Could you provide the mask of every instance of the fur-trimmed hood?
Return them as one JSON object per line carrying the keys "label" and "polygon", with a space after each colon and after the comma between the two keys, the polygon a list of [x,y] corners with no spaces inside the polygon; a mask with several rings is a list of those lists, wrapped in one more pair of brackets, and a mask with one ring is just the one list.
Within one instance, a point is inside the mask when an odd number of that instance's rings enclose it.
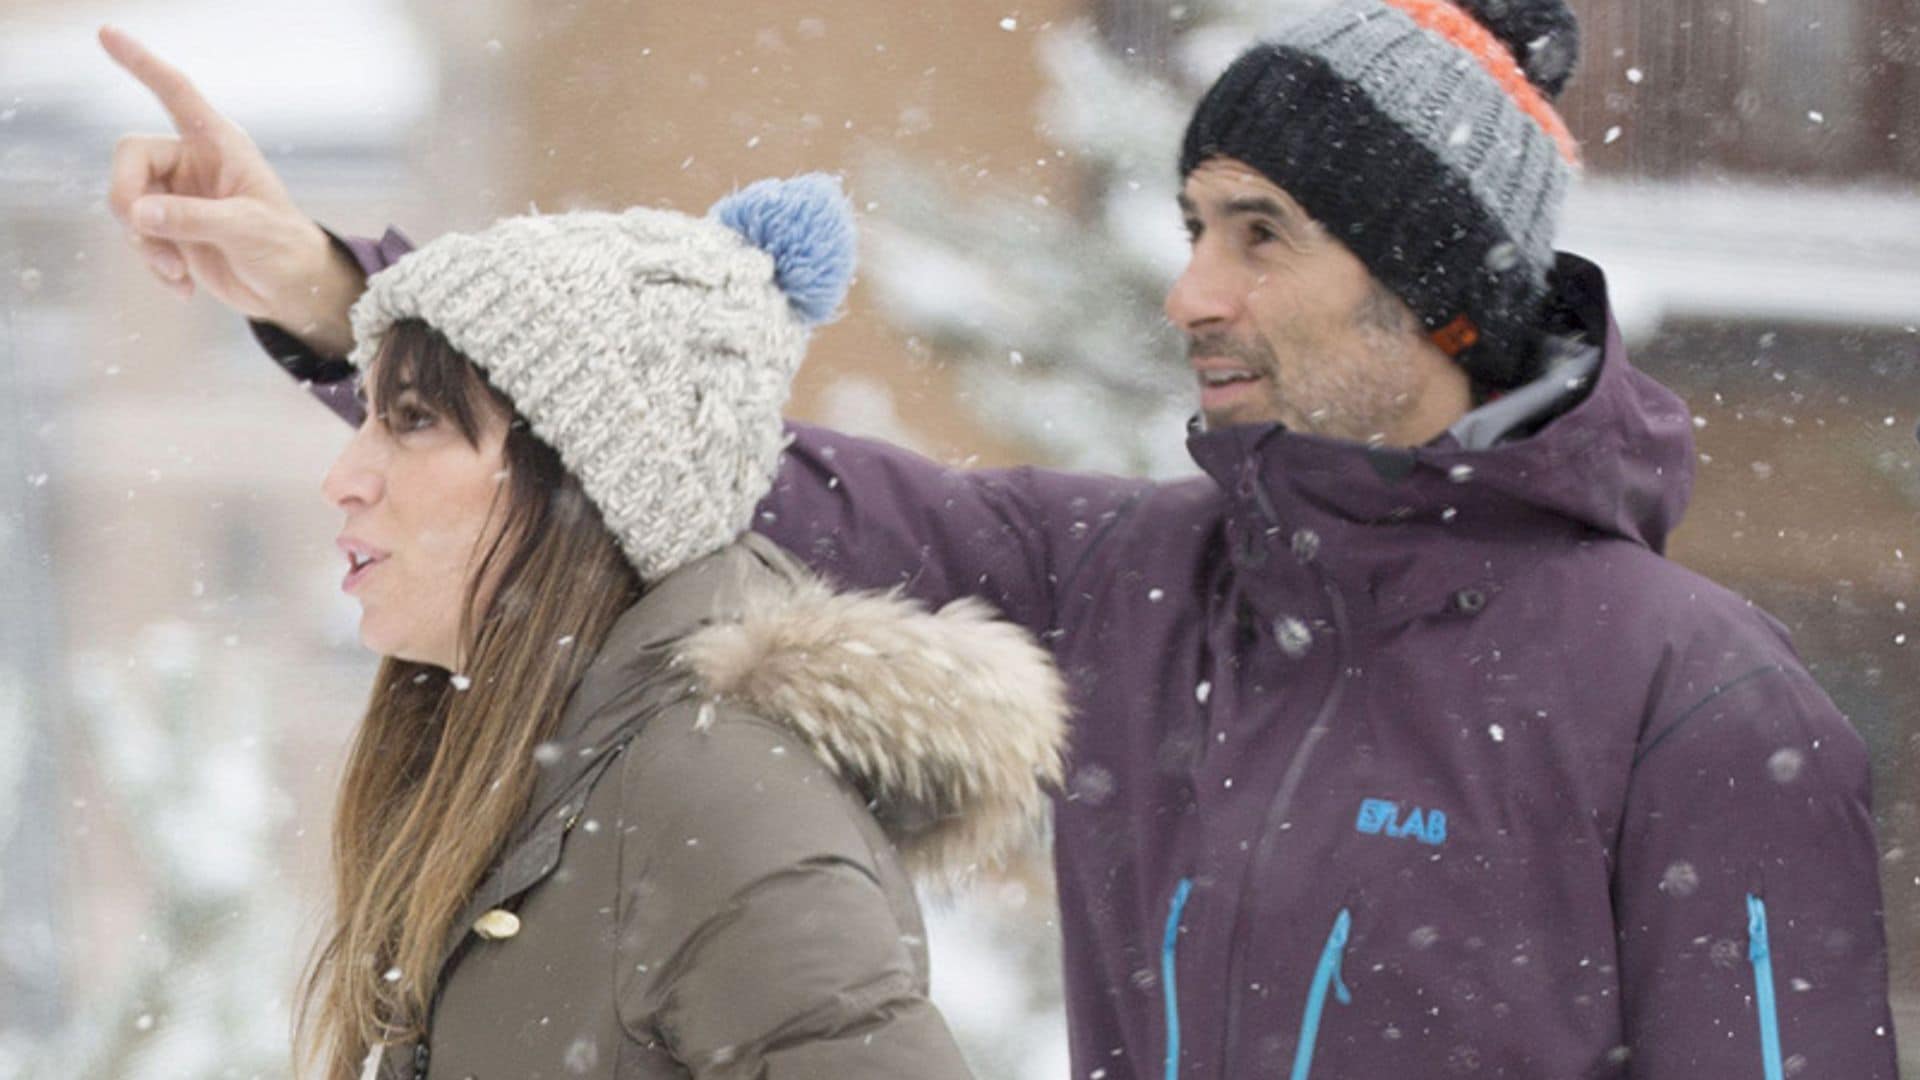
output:
{"label": "fur-trimmed hood", "polygon": [[[1046,654],[1022,632],[969,602],[933,614],[893,595],[837,595],[764,540],[748,537],[662,577],[615,620],[543,746],[527,813],[455,922],[441,967],[427,1053],[435,1073],[531,1076],[593,1048],[584,1074],[609,1077],[762,1076],[788,1062],[817,1075],[966,1080],[965,1063],[929,1000],[926,933],[911,871],[944,886],[1033,831],[1048,783],[1058,783],[1065,708],[1061,682]],[[413,1076],[424,1059],[406,1045],[382,1056],[380,1080]]]}
{"label": "fur-trimmed hood", "polygon": [[934,613],[897,594],[837,593],[815,577],[797,572],[765,575],[749,583],[741,616],[704,627],[686,639],[679,653],[707,694],[792,726],[823,762],[865,794],[913,873],[947,881],[997,859],[1033,832],[1045,804],[1042,784],[1059,785],[1067,710],[1064,685],[1048,654],[1022,629],[999,619],[989,606],[977,600],[959,600]]}
{"label": "fur-trimmed hood", "polygon": [[531,801],[529,823],[538,822],[659,709],[695,696],[699,726],[733,708],[787,725],[834,772],[862,794],[911,871],[933,883],[948,884],[1039,835],[1048,787],[1060,784],[1068,712],[1064,684],[1049,654],[1023,629],[997,618],[986,603],[966,599],[935,612],[894,593],[839,593],[763,538],[750,535],[659,580],[617,621],[568,705]]}

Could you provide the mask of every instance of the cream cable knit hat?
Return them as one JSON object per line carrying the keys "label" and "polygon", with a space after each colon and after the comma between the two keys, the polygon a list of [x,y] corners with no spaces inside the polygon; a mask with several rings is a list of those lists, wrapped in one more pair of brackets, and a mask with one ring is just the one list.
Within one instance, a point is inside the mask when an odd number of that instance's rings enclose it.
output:
{"label": "cream cable knit hat", "polygon": [[785,442],[781,414],[813,324],[828,320],[843,299],[854,269],[855,237],[851,209],[833,178],[813,173],[788,180],[758,182],[717,203],[706,220],[654,208],[507,218],[480,232],[439,237],[372,277],[351,314],[356,343],[349,360],[363,371],[376,355],[385,331],[396,321],[414,317],[428,323],[482,370],[577,478],[645,582],[728,544],[749,527],[754,509],[769,489]]}

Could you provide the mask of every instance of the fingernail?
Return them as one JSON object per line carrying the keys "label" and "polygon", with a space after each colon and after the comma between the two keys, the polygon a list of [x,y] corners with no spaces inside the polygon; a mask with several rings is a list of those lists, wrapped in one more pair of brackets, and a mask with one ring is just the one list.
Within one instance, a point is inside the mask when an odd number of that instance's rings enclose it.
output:
{"label": "fingernail", "polygon": [[170,252],[155,252],[150,257],[150,264],[163,276],[171,280],[177,280],[183,276],[184,268],[179,257]]}
{"label": "fingernail", "polygon": [[142,200],[135,203],[132,209],[133,217],[136,225],[143,227],[156,227],[162,224],[164,219],[163,208],[155,202],[148,200]]}

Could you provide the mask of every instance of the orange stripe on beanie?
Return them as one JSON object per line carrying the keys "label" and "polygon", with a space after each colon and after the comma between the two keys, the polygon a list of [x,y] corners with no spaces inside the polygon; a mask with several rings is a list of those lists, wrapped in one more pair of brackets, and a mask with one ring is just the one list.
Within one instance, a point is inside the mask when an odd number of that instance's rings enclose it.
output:
{"label": "orange stripe on beanie", "polygon": [[1256,170],[1289,194],[1415,312],[1437,344],[1486,388],[1516,387],[1539,374],[1545,301],[1556,262],[1555,240],[1565,195],[1578,168],[1578,147],[1551,104],[1578,65],[1579,24],[1564,0],[1340,0],[1281,27],[1237,58],[1204,95],[1183,138],[1180,167],[1183,176],[1211,158],[1231,158]]}
{"label": "orange stripe on beanie", "polygon": [[1509,46],[1471,16],[1447,0],[1384,0],[1391,6],[1405,14],[1422,28],[1439,35],[1475,58],[1522,110],[1553,138],[1562,156],[1570,164],[1579,165],[1580,157],[1577,143],[1557,111],[1523,71]]}

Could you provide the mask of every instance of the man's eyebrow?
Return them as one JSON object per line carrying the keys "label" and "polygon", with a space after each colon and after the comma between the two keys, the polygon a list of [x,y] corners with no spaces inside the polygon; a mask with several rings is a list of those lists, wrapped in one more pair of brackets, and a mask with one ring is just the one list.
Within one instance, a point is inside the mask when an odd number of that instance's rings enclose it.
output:
{"label": "man's eyebrow", "polygon": [[1229,216],[1250,214],[1272,216],[1291,223],[1297,216],[1279,201],[1269,196],[1259,196],[1239,196],[1228,200],[1222,207],[1222,212]]}
{"label": "man's eyebrow", "polygon": [[[1219,208],[1222,216],[1259,215],[1273,217],[1290,226],[1301,225],[1301,216],[1297,211],[1271,196],[1263,195],[1243,195],[1227,199]],[[1183,192],[1176,197],[1181,213],[1188,218],[1199,217],[1200,209],[1196,201]]]}

